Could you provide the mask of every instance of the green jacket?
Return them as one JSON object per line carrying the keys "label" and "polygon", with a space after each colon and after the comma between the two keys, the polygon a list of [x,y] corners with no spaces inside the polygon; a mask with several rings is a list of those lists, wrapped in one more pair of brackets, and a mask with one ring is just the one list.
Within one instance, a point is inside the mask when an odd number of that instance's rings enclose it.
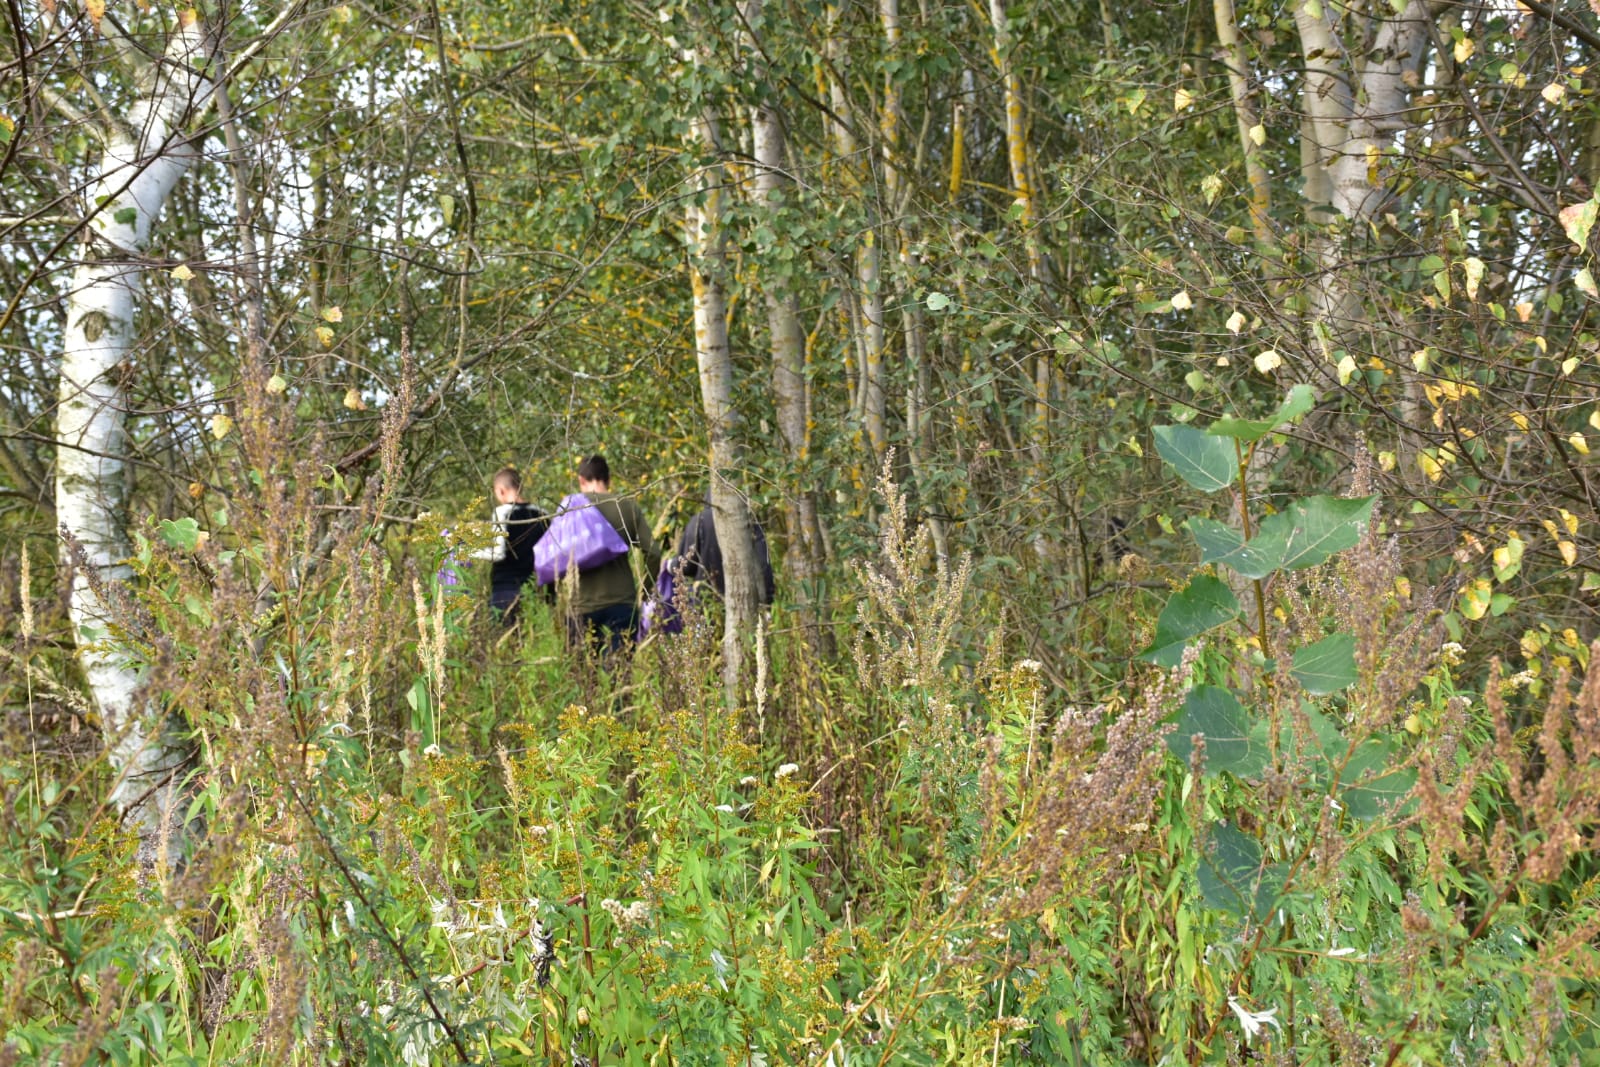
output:
{"label": "green jacket", "polygon": [[[582,616],[614,605],[637,603],[640,591],[632,570],[631,553],[595,568],[579,572],[577,586],[570,607],[571,615]],[[650,526],[635,498],[612,493],[595,492],[587,494],[589,500],[628,543],[643,554],[647,581],[652,583],[659,570],[661,559]]]}

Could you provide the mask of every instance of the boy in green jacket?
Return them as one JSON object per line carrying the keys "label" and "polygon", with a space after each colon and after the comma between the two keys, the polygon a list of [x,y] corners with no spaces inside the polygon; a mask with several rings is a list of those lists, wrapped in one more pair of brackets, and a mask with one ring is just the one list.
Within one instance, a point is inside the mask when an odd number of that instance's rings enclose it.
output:
{"label": "boy in green jacket", "polygon": [[[640,591],[627,554],[594,568],[578,572],[569,608],[568,631],[574,643],[587,638],[614,653],[632,639],[638,628]],[[592,455],[581,462],[577,472],[579,490],[632,548],[644,553],[645,574],[654,576],[660,568],[660,556],[650,526],[635,498],[612,493],[610,468],[602,455]]]}

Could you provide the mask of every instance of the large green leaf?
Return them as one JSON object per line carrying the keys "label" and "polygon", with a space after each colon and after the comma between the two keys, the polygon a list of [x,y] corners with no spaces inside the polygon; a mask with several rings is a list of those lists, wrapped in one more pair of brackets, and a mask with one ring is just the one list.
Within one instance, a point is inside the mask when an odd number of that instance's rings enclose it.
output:
{"label": "large green leaf", "polygon": [[1240,609],[1237,599],[1225,583],[1210,575],[1200,575],[1193,579],[1187,588],[1170,599],[1159,616],[1155,636],[1150,646],[1140,653],[1140,659],[1165,667],[1177,667],[1181,660],[1184,647],[1195,637],[1236,617]]}
{"label": "large green leaf", "polygon": [[1257,842],[1231,824],[1221,823],[1212,828],[1208,847],[1200,862],[1197,873],[1202,896],[1210,906],[1262,922],[1269,916],[1284,882],[1285,873],[1282,864],[1264,864],[1261,848]]}
{"label": "large green leaf", "polygon": [[1341,779],[1344,784],[1340,791],[1339,800],[1351,817],[1365,821],[1387,813],[1393,813],[1404,806],[1416,783],[1416,771],[1409,768],[1389,769],[1404,758],[1397,745],[1385,740],[1372,739],[1358,746],[1345,766]]}
{"label": "large green leaf", "polygon": [[1354,653],[1355,639],[1353,635],[1340,632],[1294,652],[1291,670],[1292,675],[1310,693],[1320,695],[1338,692],[1357,681],[1357,671]]}
{"label": "large green leaf", "polygon": [[1352,498],[1317,496],[1294,501],[1281,512],[1262,518],[1252,538],[1245,542],[1238,534],[1214,520],[1192,519],[1185,523],[1203,550],[1203,562],[1224,564],[1250,580],[1263,578],[1278,570],[1296,570],[1316,565],[1357,543],[1368,520],[1376,497]]}
{"label": "large green leaf", "polygon": [[1193,736],[1199,734],[1205,737],[1206,773],[1208,777],[1225,771],[1243,778],[1253,777],[1265,769],[1268,757],[1265,721],[1253,722],[1248,712],[1228,689],[1202,684],[1189,693],[1173,731],[1166,735],[1167,747],[1181,760],[1188,764],[1193,750]]}
{"label": "large green leaf", "polygon": [[1229,438],[1245,443],[1254,442],[1309,411],[1315,405],[1315,394],[1310,386],[1302,383],[1294,386],[1276,411],[1267,420],[1249,420],[1230,417],[1221,418],[1212,423],[1207,432],[1212,435]]}
{"label": "large green leaf", "polygon": [[1226,565],[1248,578],[1261,578],[1277,569],[1279,564],[1277,553],[1282,547],[1275,541],[1262,541],[1258,536],[1247,543],[1236,530],[1214,520],[1196,517],[1188,520],[1184,524],[1202,550],[1202,562]]}
{"label": "large green leaf", "polygon": [[1158,452],[1188,484],[1204,492],[1210,493],[1232,486],[1239,475],[1239,461],[1236,447],[1227,440],[1213,436],[1195,428],[1182,425],[1155,426],[1153,431]]}

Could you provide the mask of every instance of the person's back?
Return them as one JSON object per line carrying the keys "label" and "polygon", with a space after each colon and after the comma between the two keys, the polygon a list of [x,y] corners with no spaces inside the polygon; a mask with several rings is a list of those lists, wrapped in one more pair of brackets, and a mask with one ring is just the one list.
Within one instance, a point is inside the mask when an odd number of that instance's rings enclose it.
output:
{"label": "person's back", "polygon": [[[678,550],[682,575],[685,580],[709,583],[720,597],[726,595],[724,561],[715,526],[714,511],[708,500],[707,506],[689,521],[680,539]],[[775,594],[775,581],[764,531],[752,515],[751,522],[755,564],[758,570],[757,597],[761,604],[771,603]]]}
{"label": "person's back", "polygon": [[[588,635],[600,638],[613,652],[633,637],[638,628],[640,587],[634,575],[628,552],[597,566],[578,571],[568,611],[569,633],[576,640]],[[660,566],[660,556],[649,524],[634,497],[611,492],[609,466],[601,455],[585,458],[578,471],[579,490],[630,547],[644,555],[645,573],[653,578]]]}
{"label": "person's back", "polygon": [[514,468],[506,467],[496,473],[492,485],[497,503],[494,520],[496,539],[492,546],[475,555],[490,561],[490,601],[493,612],[507,627],[517,620],[522,589],[533,573],[535,547],[549,527],[549,519],[542,510],[522,500],[520,475]]}

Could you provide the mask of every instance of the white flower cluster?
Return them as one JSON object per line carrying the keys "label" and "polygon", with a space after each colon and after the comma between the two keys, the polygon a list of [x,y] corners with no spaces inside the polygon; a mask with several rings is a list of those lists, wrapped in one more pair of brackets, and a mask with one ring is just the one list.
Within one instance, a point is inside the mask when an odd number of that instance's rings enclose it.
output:
{"label": "white flower cluster", "polygon": [[625,906],[614,899],[608,898],[601,901],[601,906],[619,929],[646,926],[650,920],[650,905],[641,899]]}

